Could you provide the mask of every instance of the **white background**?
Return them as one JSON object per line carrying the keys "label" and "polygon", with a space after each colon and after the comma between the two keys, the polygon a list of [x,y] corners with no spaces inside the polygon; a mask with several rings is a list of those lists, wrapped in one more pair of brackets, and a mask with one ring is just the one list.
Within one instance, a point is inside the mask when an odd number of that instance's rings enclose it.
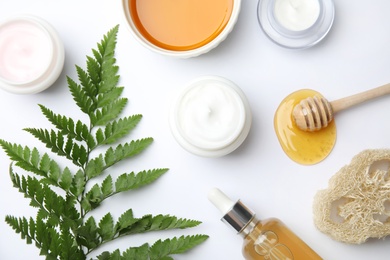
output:
{"label": "white background", "polygon": [[[85,57],[109,29],[120,23],[116,55],[121,75],[121,85],[125,86],[124,96],[130,99],[124,115],[141,113],[144,117],[130,138],[152,137],[156,140],[148,150],[132,162],[124,163],[112,170],[113,174],[168,166],[169,171],[155,183],[143,189],[122,194],[108,199],[95,215],[98,220],[109,210],[116,217],[131,207],[138,218],[145,214],[171,214],[181,217],[201,220],[203,224],[193,229],[138,235],[118,240],[99,249],[92,257],[105,250],[134,246],[175,235],[204,233],[211,236],[206,242],[186,255],[180,255],[175,259],[242,259],[241,252],[242,239],[220,220],[221,215],[207,199],[207,193],[213,187],[219,187],[234,200],[240,198],[257,213],[259,218],[278,217],[325,259],[333,260],[362,259],[390,259],[390,240],[372,240],[362,245],[350,245],[334,241],[316,229],[312,220],[312,199],[318,190],[326,188],[329,178],[350,161],[354,155],[368,148],[390,148],[390,97],[384,97],[337,114],[338,138],[334,150],[323,162],[312,166],[302,166],[291,161],[282,151],[273,129],[273,115],[281,100],[293,91],[304,88],[315,89],[331,100],[359,92],[390,82],[390,0],[361,1],[347,0],[335,1],[336,17],[332,30],[318,46],[302,51],[293,51],[281,48],[268,40],[258,25],[256,14],[257,0],[243,0],[239,19],[233,31],[223,43],[211,52],[196,58],[176,59],[156,54],[142,47],[131,35],[124,22],[120,1],[104,0],[0,0],[0,18],[19,13],[35,14],[47,20],[58,30],[66,49],[65,68],[59,79],[50,89],[35,95],[17,95],[0,91],[0,138],[25,145],[38,146],[42,152],[46,151],[43,145],[22,129],[26,127],[50,128],[49,124],[42,115],[37,104],[43,104],[58,113],[84,119],[75,105],[67,88],[66,75],[76,79],[75,64],[85,67]],[[167,117],[173,95],[188,82],[202,75],[217,75],[226,77],[239,85],[248,97],[253,114],[253,124],[250,134],[242,146],[230,155],[215,159],[201,158],[187,152],[178,145],[170,133]],[[42,259],[34,245],[27,245],[4,221],[5,215],[36,216],[22,194],[12,187],[8,174],[9,160],[2,150],[0,156],[0,259]]]}

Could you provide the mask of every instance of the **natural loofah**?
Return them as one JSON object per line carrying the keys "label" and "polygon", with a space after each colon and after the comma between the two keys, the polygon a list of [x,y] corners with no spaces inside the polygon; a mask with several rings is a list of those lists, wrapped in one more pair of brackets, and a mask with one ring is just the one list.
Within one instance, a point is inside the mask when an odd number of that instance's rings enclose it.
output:
{"label": "natural loofah", "polygon": [[353,158],[350,164],[345,166],[329,180],[329,185],[327,189],[318,191],[314,198],[313,208],[314,216],[314,223],[319,230],[329,235],[336,240],[348,243],[358,244],[363,243],[369,238],[382,238],[390,234],[390,150],[365,150]]}

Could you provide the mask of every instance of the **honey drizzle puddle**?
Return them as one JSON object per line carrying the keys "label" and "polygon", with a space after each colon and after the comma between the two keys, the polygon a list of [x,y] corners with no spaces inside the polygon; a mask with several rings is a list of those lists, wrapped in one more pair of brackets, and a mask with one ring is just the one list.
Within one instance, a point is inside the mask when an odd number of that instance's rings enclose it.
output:
{"label": "honey drizzle puddle", "polygon": [[306,132],[299,129],[293,121],[292,114],[293,109],[301,100],[314,95],[322,96],[321,94],[313,90],[308,89],[304,89],[295,92],[286,97],[279,106],[275,114],[274,121],[274,126],[276,134],[284,152],[295,162],[305,165],[310,165],[318,163],[327,157],[334,147],[336,140],[336,127],[334,120],[325,128],[315,132]]}
{"label": "honey drizzle puddle", "polygon": [[130,13],[137,28],[148,41],[159,47],[169,50],[182,51],[191,50],[202,46],[208,43],[218,36],[226,26],[232,13],[234,0],[134,0],[129,0]]}

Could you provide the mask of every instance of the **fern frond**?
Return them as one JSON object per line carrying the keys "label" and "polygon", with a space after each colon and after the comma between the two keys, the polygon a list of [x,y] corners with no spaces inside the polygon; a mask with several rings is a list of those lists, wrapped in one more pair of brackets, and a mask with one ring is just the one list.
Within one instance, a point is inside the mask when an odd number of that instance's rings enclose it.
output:
{"label": "fern frond", "polygon": [[63,115],[55,114],[53,111],[42,105],[39,105],[42,112],[51,123],[59,130],[60,130],[63,135],[67,135],[68,138],[75,139],[78,141],[84,141],[91,144],[90,146],[94,146],[94,141],[93,137],[90,133],[88,126],[79,120],[75,123],[73,119]]}
{"label": "fern frond", "polygon": [[110,253],[111,252],[106,251],[97,257],[98,260],[146,260],[150,260],[149,255],[149,244],[146,243],[138,247],[131,247],[129,248],[121,254],[119,250],[116,250]]}
{"label": "fern frond", "polygon": [[144,139],[134,140],[129,143],[122,144],[118,145],[115,149],[111,147],[108,148],[104,154],[99,154],[96,158],[90,159],[85,169],[85,174],[88,180],[101,175],[104,170],[125,159],[135,156],[140,153],[144,150],[153,142],[153,138],[142,138]]}
{"label": "fern frond", "polygon": [[72,79],[68,76],[67,79],[68,87],[71,93],[76,104],[80,109],[83,112],[88,115],[92,114],[95,109],[96,109],[96,105],[94,101],[90,98],[85,90],[78,84]]}
{"label": "fern frond", "polygon": [[101,202],[109,197],[121,192],[136,189],[149,184],[158,179],[162,175],[168,171],[168,169],[152,169],[154,170],[142,171],[136,174],[133,172],[128,174],[124,173],[117,178],[115,184],[115,191],[113,181],[111,175],[108,175],[103,181],[101,185],[95,184],[86,194],[82,202],[82,206],[86,213],[87,213],[101,205]]}
{"label": "fern frond", "polygon": [[69,189],[72,194],[76,197],[80,196],[83,192],[84,192],[87,181],[84,172],[81,170],[79,170],[74,176],[72,180],[72,183],[70,189]]}
{"label": "fern frond", "polygon": [[101,240],[98,233],[98,227],[94,218],[92,216],[87,219],[87,220],[83,226],[82,224],[79,228],[78,226],[76,233],[77,233],[78,242],[89,250],[96,248],[101,244]]}
{"label": "fern frond", "polygon": [[100,108],[104,107],[118,99],[121,95],[124,89],[124,87],[116,87],[114,88],[113,88],[109,91],[108,91],[103,94],[97,96],[97,107]]}
{"label": "fern frond", "polygon": [[126,105],[128,100],[127,98],[120,98],[103,107],[101,109],[95,110],[95,112],[90,114],[90,116],[91,122],[93,127],[98,126],[104,126],[110,122],[111,121],[117,118],[122,111]]}
{"label": "fern frond", "polygon": [[[85,92],[88,97],[96,104],[96,97],[98,88],[97,86],[96,81],[93,80],[90,75],[93,72],[91,71],[87,72],[81,68],[82,67],[76,65],[76,69],[79,81],[82,88]],[[91,58],[87,56],[88,61],[92,59]]]}
{"label": "fern frond", "polygon": [[75,259],[82,260],[86,258],[84,252],[81,251],[77,245],[77,242],[74,237],[70,232],[69,229],[67,229],[62,226],[61,225],[60,242],[60,246],[61,250],[60,253],[59,258],[65,260],[71,260]]}
{"label": "fern frond", "polygon": [[130,218],[132,223],[128,226],[119,230],[119,236],[121,236],[138,233],[142,233],[154,231],[168,230],[173,229],[182,229],[194,227],[202,223],[200,221],[184,219],[182,218],[178,218],[174,216],[166,215],[158,215],[154,216],[150,215],[146,215],[140,218],[139,218],[134,221]]}
{"label": "fern frond", "polygon": [[98,232],[103,242],[106,241],[112,240],[115,235],[114,222],[112,215],[109,213],[107,213],[100,221],[98,225]]}
{"label": "fern frond", "polygon": [[155,169],[146,171],[142,171],[135,174],[134,172],[127,174],[123,174],[118,177],[115,183],[115,190],[114,194],[125,191],[136,189],[149,184],[156,180],[161,176],[168,171],[167,167],[162,169]]}
{"label": "fern frond", "polygon": [[45,144],[47,148],[48,148],[53,152],[60,156],[64,156],[68,159],[72,161],[75,165],[81,167],[85,164],[88,159],[88,155],[86,147],[80,144],[75,143],[71,138],[67,138],[60,132],[56,132],[53,130],[40,129],[32,128],[25,128],[24,130],[30,133],[35,137]]}
{"label": "fern frond", "polygon": [[35,223],[33,219],[28,220],[24,217],[20,218],[17,218],[13,216],[7,215],[5,218],[5,222],[17,233],[21,235],[21,238],[25,240],[27,244],[31,244],[34,239],[35,233]]}
{"label": "fern frond", "polygon": [[106,59],[106,60],[102,65],[102,70],[101,79],[102,79],[101,83],[99,87],[99,92],[102,93],[107,93],[116,88],[120,78],[117,74],[119,70],[119,67],[114,65],[117,59],[113,58],[109,58],[111,59]]}
{"label": "fern frond", "polygon": [[106,167],[110,167],[116,163],[128,158],[132,157],[140,153],[144,150],[153,142],[153,138],[142,138],[144,139],[134,140],[129,143],[122,144],[118,145],[115,149],[109,148],[106,152],[104,156]]}
{"label": "fern frond", "polygon": [[[65,157],[76,166],[74,175],[69,167],[63,168],[45,152],[42,156],[37,149],[10,143],[0,139],[0,145],[13,162],[9,165],[9,173],[13,186],[29,200],[31,206],[37,209],[36,218],[6,216],[6,222],[29,244],[34,242],[40,250],[40,255],[45,256],[47,260],[68,259],[85,260],[90,253],[105,243],[127,235],[171,229],[181,229],[194,227],[200,224],[200,221],[179,218],[169,215],[145,215],[140,218],[135,218],[132,209],[128,209],[115,221],[110,213],[105,214],[97,224],[93,215],[86,219],[87,214],[101,205],[104,200],[118,193],[140,188],[153,182],[169,170],[165,168],[122,174],[114,180],[109,173],[102,181],[91,186],[90,180],[105,173],[107,169],[126,159],[131,159],[146,149],[154,140],[149,137],[131,141],[104,148],[105,145],[113,145],[132,131],[138,124],[142,118],[140,114],[126,117],[119,117],[129,100],[121,96],[125,87],[118,86],[120,77],[118,73],[119,68],[116,64],[115,51],[118,29],[118,24],[107,33],[97,45],[97,49],[92,49],[92,56],[87,56],[86,69],[76,65],[76,69],[79,83],[67,76],[67,85],[76,104],[88,117],[89,122],[85,123],[67,116],[55,113],[44,105],[39,105],[42,113],[54,127],[52,130],[35,128],[24,129],[40,141],[56,155]],[[157,241],[151,248],[147,242],[139,247],[131,247],[121,254],[119,250],[102,253],[97,259],[172,260],[171,255],[184,252],[204,241],[208,236],[198,235]],[[20,174],[14,170],[21,169],[36,175]],[[58,187],[65,192],[57,194]],[[103,151],[95,151],[99,146]]]}
{"label": "fern frond", "polygon": [[40,255],[45,255],[47,260],[48,259],[57,259],[61,252],[60,243],[60,235],[58,231],[50,224],[45,222],[41,219],[37,218],[36,221],[36,238],[35,236],[36,246],[41,249],[40,250]]}
{"label": "fern frond", "polygon": [[94,85],[96,86],[96,89],[97,91],[95,95],[98,93],[98,86],[101,80],[100,77],[101,70],[101,66],[96,60],[89,56],[87,56],[87,69],[89,77]]}
{"label": "fern frond", "polygon": [[206,235],[196,235],[192,236],[182,236],[178,238],[169,239],[163,240],[165,241],[160,240],[156,241],[150,248],[150,260],[164,259],[164,257],[174,254],[178,254],[183,253],[191,249],[196,246],[205,241],[209,237]]}
{"label": "fern frond", "polygon": [[[13,228],[16,233],[21,233],[21,238],[25,240],[27,244],[31,244],[34,240],[36,246],[41,250],[41,254],[47,256],[47,259],[60,259],[59,256],[63,259],[85,259],[85,255],[77,247],[74,238],[65,226],[61,226],[61,234],[55,230],[53,226],[45,222],[39,217],[36,222],[32,217],[28,221],[25,217],[19,218],[7,215],[5,218],[5,222]],[[72,257],[78,257],[76,258],[70,258]]]}
{"label": "fern frond", "polygon": [[170,255],[180,254],[184,253],[192,249],[203,242],[208,239],[208,235],[196,235],[192,236],[187,236],[175,237],[171,239],[161,240],[156,241],[151,247],[146,243],[138,247],[134,247],[128,248],[121,256],[119,250],[115,250],[115,251],[111,253],[106,251],[97,257],[97,259],[102,260],[116,259],[137,260],[174,260]]}
{"label": "fern frond", "polygon": [[[40,176],[44,177],[41,182],[59,187],[67,191],[70,189],[70,185],[72,180],[72,174],[68,168],[65,168],[62,173],[58,165],[54,160],[50,159],[49,155],[46,153],[41,157],[36,147],[31,150],[28,146],[22,147],[21,145],[13,144],[0,140],[0,144],[7,154],[15,163],[15,165],[25,170]],[[9,172],[12,172],[12,164]]]}
{"label": "fern frond", "polygon": [[26,146],[22,146],[17,144],[13,144],[9,142],[3,141],[5,140],[0,140],[0,145],[12,161],[15,162],[15,165],[25,170],[36,174],[40,176],[47,177],[48,171],[44,169],[40,165],[42,161],[39,154],[38,150],[35,148],[32,149]]}
{"label": "fern frond", "polygon": [[100,129],[97,131],[96,135],[96,139],[99,145],[103,145],[112,144],[119,140],[121,138],[127,135],[130,131],[134,129],[140,121],[142,117],[142,115],[137,114],[139,115],[133,115],[128,117],[122,118],[113,122],[109,123],[105,126],[104,131]]}

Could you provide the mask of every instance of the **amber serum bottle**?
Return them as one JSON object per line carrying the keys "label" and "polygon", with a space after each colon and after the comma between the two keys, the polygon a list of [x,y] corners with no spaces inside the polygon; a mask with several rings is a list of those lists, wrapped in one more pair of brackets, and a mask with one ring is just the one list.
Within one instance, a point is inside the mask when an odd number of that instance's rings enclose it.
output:
{"label": "amber serum bottle", "polygon": [[209,200],[224,214],[222,220],[236,230],[244,239],[243,250],[242,252],[245,259],[252,260],[318,260],[323,259],[278,219],[274,218],[263,220],[258,220],[252,211],[239,201],[234,202],[222,192],[218,188],[213,188],[208,195]]}

